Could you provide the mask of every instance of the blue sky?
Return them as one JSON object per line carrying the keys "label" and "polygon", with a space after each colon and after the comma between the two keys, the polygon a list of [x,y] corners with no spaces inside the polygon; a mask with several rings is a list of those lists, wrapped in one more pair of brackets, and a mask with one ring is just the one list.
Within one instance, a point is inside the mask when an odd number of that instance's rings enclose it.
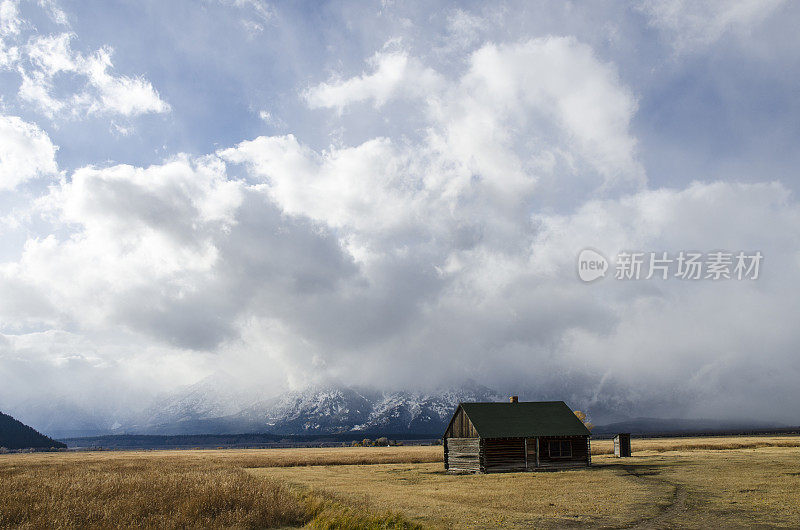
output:
{"label": "blue sky", "polygon": [[[800,124],[800,9],[790,2],[534,2],[466,3],[428,2],[106,1],[2,0],[0,10],[0,373],[0,407],[43,427],[53,420],[31,397],[47,390],[78,411],[106,402],[97,414],[110,424],[146,405],[153,395],[222,372],[269,393],[327,380],[427,388],[468,378],[533,399],[569,397],[576,405],[610,417],[622,410],[690,416],[730,414],[731,401],[741,416],[798,421],[775,403],[796,400],[800,335],[794,330],[800,257],[797,202]],[[618,251],[762,250],[764,273],[756,282],[603,282],[584,286],[575,277],[575,258],[587,246],[613,257]]]}

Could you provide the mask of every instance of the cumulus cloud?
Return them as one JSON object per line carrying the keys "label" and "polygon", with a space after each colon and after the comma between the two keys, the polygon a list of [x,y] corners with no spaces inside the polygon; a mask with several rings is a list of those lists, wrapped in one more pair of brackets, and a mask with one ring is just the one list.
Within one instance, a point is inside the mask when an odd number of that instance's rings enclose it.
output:
{"label": "cumulus cloud", "polygon": [[[371,231],[368,223],[328,224],[327,220],[275,207],[268,182],[251,185],[227,177],[219,159],[182,159],[145,169],[120,166],[82,169],[53,198],[65,222],[82,227],[72,238],[29,242],[18,266],[6,265],[3,278],[24,291],[5,299],[5,326],[19,321],[19,308],[8,303],[27,299],[31,315],[59,308],[49,325],[78,327],[88,333],[119,326],[138,341],[171,348],[213,351],[245,362],[259,378],[279,368],[281,376],[299,385],[319,376],[392,385],[429,385],[449,378],[474,377],[495,385],[531,385],[542,397],[563,395],[564,385],[572,389],[572,399],[601,411],[619,407],[638,412],[722,413],[731,397],[724,392],[744,371],[766,379],[775,364],[798,376],[791,345],[797,340],[791,325],[779,315],[796,310],[797,290],[793,279],[800,233],[792,229],[763,238],[763,226],[799,227],[800,208],[782,185],[696,184],[685,190],[651,190],[588,203],[571,215],[535,214],[527,233],[509,232],[504,241],[480,239],[490,219],[476,219],[470,228],[433,218],[415,220],[419,237],[412,246]],[[752,283],[619,283],[609,279],[591,286],[580,283],[574,274],[576,252],[589,244],[611,256],[620,249],[732,248],[762,250],[769,260],[761,280]],[[354,235],[371,242],[372,258],[359,261],[346,244]],[[779,384],[772,390],[784,399],[795,399],[795,385]],[[289,139],[260,139],[236,149],[257,149]],[[755,365],[750,352],[760,347],[770,362]],[[741,404],[755,396],[740,388]],[[761,333],[767,322],[771,331],[767,344]],[[765,413],[751,402],[747,413]],[[672,395],[659,404],[652,397]],[[238,151],[222,152],[229,159]]]}
{"label": "cumulus cloud", "polygon": [[[119,312],[130,294],[141,290],[143,296],[160,284],[167,296],[187,297],[194,291],[193,283],[211,268],[218,255],[212,241],[214,233],[227,231],[232,222],[231,213],[241,199],[236,184],[225,181],[218,165],[182,158],[151,169],[117,165],[106,169],[83,168],[72,174],[71,179],[53,190],[42,206],[63,223],[80,228],[72,237],[58,238],[53,235],[28,242],[18,263],[5,267],[5,278],[31,288],[32,295],[45,296],[59,312],[48,317],[58,322],[79,322],[87,326],[100,325]],[[13,313],[3,312],[5,322],[14,321]],[[158,308],[158,300],[150,299],[153,308]]]}
{"label": "cumulus cloud", "polygon": [[[695,185],[686,190],[658,190],[641,192],[615,200],[591,202],[571,216],[536,215],[537,230],[513,241],[518,247],[498,247],[496,241],[458,245],[456,229],[433,250],[420,243],[399,259],[388,250],[364,272],[373,279],[392,270],[392,282],[404,288],[390,303],[403,304],[402,327],[395,322],[365,347],[354,341],[357,329],[334,355],[332,336],[304,334],[303,349],[316,348],[328,371],[340,377],[375,381],[378,374],[390,372],[394,381],[436,382],[447,376],[479,376],[497,385],[512,384],[535,388],[539,395],[555,397],[571,387],[571,397],[599,412],[622,408],[630,413],[731,414],[726,409],[731,398],[725,390],[739,382],[739,410],[779,421],[788,418],[783,411],[759,409],[755,402],[767,403],[741,385],[740,374],[749,373],[766,381],[777,364],[796,375],[798,368],[789,345],[796,342],[791,325],[780,316],[796,311],[796,285],[793,280],[798,234],[795,230],[764,238],[763,226],[797,226],[798,206],[781,185],[743,186],[719,183]],[[619,284],[610,280],[598,287],[582,285],[575,277],[575,258],[580,247],[595,245],[611,256],[622,249],[761,249],[769,258],[770,279],[748,284]],[[437,270],[421,291],[409,291],[421,278],[398,275],[400,269],[421,271],[433,265]],[[788,401],[798,397],[788,375],[773,391]],[[752,359],[753,348],[769,352],[767,364]],[[765,346],[761,337],[765,324],[775,333]],[[653,396],[672,396],[654,404]],[[733,336],[727,330],[732,324],[738,330]],[[418,372],[421,364],[427,366],[424,376]],[[442,226],[424,228],[430,233]]]}
{"label": "cumulus cloud", "polygon": [[[324,312],[329,325],[313,320],[282,321],[279,334],[286,349],[280,364],[297,379],[305,370],[294,364],[291,352],[303,351],[302,359],[318,359],[318,372],[353,380],[376,380],[376,373],[391,372],[395,381],[435,382],[447,377],[482,376],[501,386],[511,381],[536,388],[540,395],[558,396],[565,386],[573,389],[573,398],[602,412],[618,409],[669,413],[679,406],[682,414],[721,413],[725,399],[713,396],[734,373],[750,368],[746,349],[757,340],[764,322],[755,316],[789,311],[793,298],[781,282],[790,282],[798,233],[781,232],[771,240],[763,235],[764,226],[794,226],[799,206],[781,184],[743,185],[699,182],[684,190],[631,188],[619,198],[579,200],[572,215],[532,213],[530,206],[546,181],[542,166],[519,164],[515,169],[524,185],[517,186],[492,163],[476,164],[474,158],[487,155],[487,146],[505,150],[496,155],[497,165],[524,158],[522,147],[499,135],[515,124],[515,112],[525,113],[531,130],[545,131],[536,147],[549,149],[596,172],[600,191],[614,175],[642,178],[628,124],[637,108],[632,94],[620,84],[613,68],[598,61],[587,47],[573,40],[551,38],[500,47],[489,44],[473,54],[468,72],[443,89],[442,102],[428,112],[432,132],[419,144],[397,144],[385,137],[354,146],[316,152],[292,137],[262,137],[219,152],[226,161],[243,165],[287,216],[312,219],[334,229],[371,289],[360,302],[371,308],[370,339],[364,342],[367,330],[341,321],[354,310],[337,297],[325,301],[341,311]],[[588,245],[612,255],[624,249],[664,250],[721,248],[761,250],[771,257],[773,280],[753,284],[627,285],[609,281],[597,288],[581,284],[574,275],[577,252]],[[738,346],[732,341],[714,346],[714,339],[732,322],[740,322],[744,310],[754,319],[750,325],[739,325]],[[480,138],[464,151],[448,135],[466,128],[461,119],[476,120],[485,120],[463,134]],[[688,332],[680,343],[669,336],[673,329],[688,329],[689,322],[706,322],[705,332]],[[774,344],[775,363],[792,366],[788,351],[779,347],[785,336]],[[765,306],[773,296],[784,300],[777,309]],[[480,136],[487,128],[502,140],[492,147],[492,135]],[[780,390],[787,399],[796,397],[788,384]],[[384,312],[389,301],[404,311]],[[302,344],[289,338],[301,328]],[[695,406],[698,396],[705,398],[703,411]],[[561,178],[570,178],[570,171],[556,168]],[[400,289],[395,297],[372,299]],[[344,338],[330,329],[349,331]],[[426,364],[425,378],[417,369]],[[719,308],[715,296],[726,300]]]}
{"label": "cumulus cloud", "polygon": [[[489,38],[481,18],[460,10],[450,14],[443,31],[416,46],[405,37],[366,53],[364,67],[332,75],[303,72],[300,104],[309,107],[290,114],[277,99],[248,104],[247,110],[269,108],[287,119],[303,115],[311,123],[279,123],[289,134],[271,136],[231,135],[217,145],[205,138],[195,154],[176,154],[152,163],[79,162],[33,201],[31,219],[18,250],[4,254],[0,272],[0,376],[16,385],[0,389],[0,402],[25,408],[24,387],[40,384],[80,409],[90,405],[92,390],[110,404],[98,414],[111,421],[145,400],[149,391],[193,380],[220,369],[271,391],[327,378],[392,387],[435,387],[468,379],[541,399],[565,399],[598,415],[737,415],[791,421],[793,412],[774,403],[797,401],[798,362],[793,354],[800,339],[788,315],[797,314],[800,209],[788,183],[697,182],[681,188],[649,185],[638,139],[644,85],[631,62],[614,64],[615,47],[593,48],[585,39],[541,33]],[[51,116],[102,114],[127,116],[170,110],[147,79],[115,74],[110,48],[80,53],[74,35],[65,32],[13,42],[19,51],[7,53],[21,79],[19,95]],[[765,257],[761,278],[748,282],[619,281],[609,277],[586,286],[575,275],[577,253],[592,246],[612,259],[618,251],[760,250]],[[41,129],[18,118],[3,118],[0,134],[20,142],[8,151],[17,169],[4,170],[6,188],[55,171],[54,147]],[[652,3],[644,9],[662,31],[693,34]],[[24,30],[14,22],[2,22],[14,39]],[[260,2],[226,2],[256,12]],[[77,81],[78,89],[65,94],[61,81]],[[112,387],[132,390],[115,403]],[[432,49],[452,35],[453,47]],[[715,38],[740,25],[730,21]],[[265,110],[260,119],[279,126]]]}
{"label": "cumulus cloud", "polygon": [[[40,315],[30,314],[30,326],[76,326],[87,331],[119,326],[176,347],[210,351],[234,335],[239,315],[281,313],[300,309],[283,305],[253,309],[251,299],[275,305],[283,297],[305,293],[312,299],[316,292],[334,289],[338,277],[350,274],[352,266],[337,242],[323,228],[303,220],[284,220],[260,189],[227,177],[223,163],[214,156],[196,159],[181,157],[161,165],[143,168],[121,165],[104,168],[84,167],[75,172],[42,202],[40,207],[65,226],[75,227],[72,235],[29,240],[18,262],[5,264],[2,279],[17,286],[18,296],[43,301],[36,306],[45,309]],[[0,320],[7,329],[20,320],[16,297],[7,297],[0,307]]]}
{"label": "cumulus cloud", "polygon": [[310,106],[341,109],[356,102],[373,99],[378,107],[393,98],[414,98],[425,102],[429,136],[426,146],[442,166],[425,176],[426,183],[448,188],[448,193],[456,197],[477,175],[489,192],[485,197],[503,201],[528,196],[538,180],[571,177],[590,189],[639,186],[645,182],[644,172],[636,157],[636,141],[628,130],[637,105],[634,95],[620,81],[614,66],[598,60],[589,47],[572,38],[549,37],[505,45],[486,44],[470,55],[468,72],[450,81],[404,53],[380,54],[370,59],[379,65],[375,73],[318,85],[305,94]]}
{"label": "cumulus cloud", "polygon": [[311,108],[335,108],[341,111],[344,107],[355,102],[372,101],[376,107],[380,107],[390,99],[396,97],[424,97],[429,93],[436,90],[440,84],[440,78],[433,70],[423,67],[421,63],[402,51],[382,51],[375,54],[369,62],[375,71],[344,80],[333,80],[321,84],[306,91],[304,95]]}
{"label": "cumulus cloud", "polygon": [[[634,96],[620,81],[614,67],[597,60],[590,47],[571,38],[548,37],[504,46],[489,44],[473,52],[469,70],[452,92],[445,93],[434,112],[443,129],[442,139],[457,159],[472,161],[476,171],[502,179],[502,185],[510,193],[516,193],[531,174],[542,174],[557,165],[578,167],[585,164],[602,179],[603,186],[622,184],[638,186],[644,182],[644,173],[636,158],[636,141],[628,130],[637,106]],[[536,156],[524,157],[526,151]]]}
{"label": "cumulus cloud", "polygon": [[354,229],[359,232],[383,233],[387,235],[392,228],[409,222],[414,215],[414,176],[408,160],[409,153],[398,152],[390,140],[383,138],[372,140],[358,146],[317,153],[302,144],[292,135],[280,137],[261,137],[220,152],[220,156],[230,162],[246,164],[255,176],[268,183],[267,191],[287,214],[305,216],[333,227]]}
{"label": "cumulus cloud", "polygon": [[51,141],[47,133],[34,124],[28,123],[15,116],[6,116],[0,115],[0,190],[9,190],[28,180],[41,176],[54,174],[58,171],[55,156],[57,148]]}

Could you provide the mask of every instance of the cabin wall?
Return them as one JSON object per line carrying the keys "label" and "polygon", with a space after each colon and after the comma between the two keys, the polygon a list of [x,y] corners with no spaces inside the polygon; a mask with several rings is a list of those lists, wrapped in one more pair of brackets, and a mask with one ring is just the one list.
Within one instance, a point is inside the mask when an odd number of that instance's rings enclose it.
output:
{"label": "cabin wall", "polygon": [[461,408],[458,408],[445,434],[445,438],[478,438],[478,434],[473,425]]}
{"label": "cabin wall", "polygon": [[[511,472],[531,470],[552,470],[587,466],[591,464],[589,436],[575,436],[573,437],[539,437],[537,447],[537,438],[506,438],[484,439],[485,449],[485,472]],[[569,456],[551,455],[549,443],[551,440],[560,442],[568,442],[570,451]]]}
{"label": "cabin wall", "polygon": [[484,471],[482,464],[482,446],[480,438],[458,438],[453,437],[444,439],[444,452],[445,470],[455,473],[479,473]]}
{"label": "cabin wall", "polygon": [[485,467],[486,473],[495,472],[526,471],[526,463],[525,438],[495,438],[495,439],[484,439]]}
{"label": "cabin wall", "polygon": [[[591,455],[589,436],[575,436],[573,437],[539,437],[539,450],[538,469],[556,469],[586,466],[591,464]],[[550,450],[550,441],[559,442],[565,441],[569,443],[571,451],[571,456],[564,456],[558,455],[558,450],[554,456]],[[533,443],[535,443],[535,439],[529,439],[529,446]]]}
{"label": "cabin wall", "polygon": [[[445,469],[454,473],[487,473],[566,469],[591,465],[590,442],[588,436],[569,437],[507,438],[445,438],[444,443],[444,455]],[[560,454],[551,454],[550,441],[559,442],[559,448],[563,450],[562,441],[569,444],[570,453],[567,457]]]}

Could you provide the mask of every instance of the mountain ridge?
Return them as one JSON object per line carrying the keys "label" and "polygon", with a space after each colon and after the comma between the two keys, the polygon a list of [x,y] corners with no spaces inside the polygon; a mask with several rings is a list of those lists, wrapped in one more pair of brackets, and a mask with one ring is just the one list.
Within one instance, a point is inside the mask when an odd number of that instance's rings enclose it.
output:
{"label": "mountain ridge", "polygon": [[0,447],[11,450],[34,448],[38,449],[49,448],[66,448],[67,446],[63,443],[44,435],[9,415],[0,412]]}
{"label": "mountain ridge", "polygon": [[[502,397],[491,389],[472,383],[463,386],[436,392],[386,391],[330,384],[314,386],[302,390],[286,392],[274,398],[251,400],[233,414],[214,416],[213,412],[222,409],[210,403],[206,395],[198,396],[198,386],[189,387],[186,393],[165,401],[164,408],[153,408],[135,425],[122,426],[113,433],[172,435],[248,433],[267,433],[279,435],[305,435],[380,432],[390,432],[398,434],[435,433],[443,428],[458,403],[464,401],[502,401]],[[233,410],[228,402],[227,411]]]}
{"label": "mountain ridge", "polygon": [[[268,434],[279,436],[343,435],[355,438],[380,433],[411,437],[419,435],[427,438],[443,431],[458,403],[477,401],[505,402],[508,397],[469,379],[460,385],[431,391],[379,389],[329,382],[270,396],[270,389],[255,385],[248,387],[221,372],[170,393],[154,396],[142,411],[131,414],[98,414],[93,410],[66,411],[51,404],[42,404],[53,418],[58,418],[60,430],[51,424],[36,425],[59,439],[93,436],[124,435],[145,435],[168,436],[197,435]],[[631,417],[616,415],[616,423],[604,422],[594,429],[594,434],[600,436],[617,432],[648,433],[666,433],[736,431],[782,427],[777,424],[760,421],[734,421],[703,419],[682,419]],[[534,395],[535,398],[558,399],[556,395]],[[573,401],[582,402],[573,395]]]}

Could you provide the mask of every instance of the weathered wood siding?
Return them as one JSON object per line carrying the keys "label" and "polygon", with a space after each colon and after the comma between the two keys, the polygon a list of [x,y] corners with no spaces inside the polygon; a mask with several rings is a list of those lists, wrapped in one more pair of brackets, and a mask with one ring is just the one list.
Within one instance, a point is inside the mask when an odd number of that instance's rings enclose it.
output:
{"label": "weathered wood siding", "polygon": [[[539,454],[538,469],[542,470],[553,469],[561,469],[587,466],[591,464],[590,445],[589,438],[585,436],[577,436],[573,437],[539,437]],[[571,457],[550,457],[549,444],[550,440],[567,440],[570,442],[571,452]],[[529,439],[529,445],[533,439]]]}
{"label": "weathered wood siding", "polygon": [[497,438],[497,439],[484,439],[485,465],[486,473],[495,472],[526,471],[526,465],[525,438]]}
{"label": "weathered wood siding", "polygon": [[[591,465],[591,453],[589,437],[584,436],[573,437],[507,438],[482,439],[478,438],[444,438],[444,457],[445,469],[454,473],[484,473],[567,469]],[[549,440],[569,441],[571,450],[571,457],[550,457]]]}
{"label": "weathered wood siding", "polygon": [[445,438],[478,438],[478,434],[473,425],[461,408],[459,407],[454,416],[445,434]]}
{"label": "weathered wood siding", "polygon": [[590,437],[586,437],[586,446],[587,458],[586,462],[590,467],[591,463],[591,448]]}
{"label": "weathered wood siding", "polygon": [[481,440],[478,438],[451,438],[445,438],[445,469],[450,472],[471,473],[478,473],[483,471],[481,464]]}
{"label": "weathered wood siding", "polygon": [[527,453],[527,468],[531,470],[538,466],[539,461],[538,458],[538,451],[537,438],[528,438],[525,442]]}
{"label": "weathered wood siding", "polygon": [[614,453],[616,457],[631,457],[631,439],[629,433],[621,433],[617,435],[613,438],[614,446]]}

